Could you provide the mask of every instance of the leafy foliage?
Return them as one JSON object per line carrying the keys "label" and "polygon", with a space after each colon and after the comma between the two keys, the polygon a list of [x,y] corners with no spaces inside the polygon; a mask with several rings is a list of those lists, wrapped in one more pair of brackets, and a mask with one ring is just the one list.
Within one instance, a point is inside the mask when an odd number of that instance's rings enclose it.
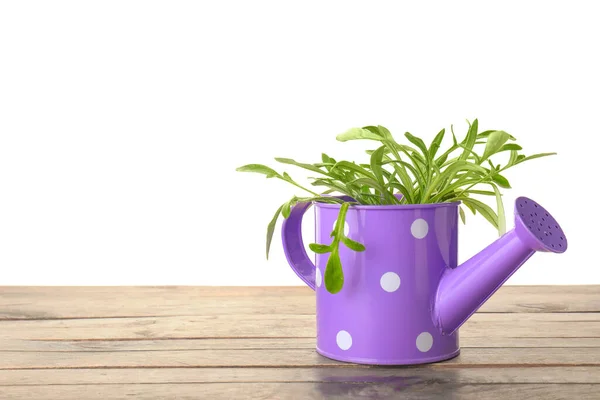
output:
{"label": "leafy foliage", "polygon": [[[541,153],[528,156],[519,153],[523,148],[515,142],[516,138],[506,132],[498,130],[478,131],[478,122],[476,118],[470,125],[463,141],[458,142],[451,126],[452,144],[440,154],[446,130],[442,128],[428,147],[422,139],[406,132],[404,136],[410,144],[403,144],[396,142],[389,130],[382,126],[368,126],[361,128],[353,128],[337,136],[337,140],[341,142],[360,140],[375,142],[376,149],[366,151],[369,156],[368,163],[359,164],[343,160],[337,161],[326,154],[322,154],[321,161],[313,164],[302,163],[286,158],[274,158],[277,162],[302,168],[319,175],[311,178],[311,186],[326,188],[321,194],[300,185],[285,172],[280,174],[271,168],[260,164],[251,164],[240,167],[237,171],[258,173],[285,181],[309,193],[310,197],[293,197],[278,208],[267,229],[267,259],[276,222],[280,214],[287,219],[296,203],[303,202],[341,203],[337,222],[331,235],[333,242],[327,245],[313,243],[309,246],[314,252],[322,254],[330,253],[325,272],[325,286],[330,293],[337,293],[342,289],[344,280],[339,253],[340,242],[353,251],[365,251],[365,246],[346,237],[343,232],[346,212],[351,204],[375,205],[421,204],[459,201],[474,214],[479,213],[497,229],[500,235],[505,233],[505,215],[500,188],[510,188],[510,183],[501,173],[528,160],[553,155],[557,153]],[[496,210],[479,200],[472,196],[495,196]],[[508,151],[510,156],[504,165],[492,162],[491,158]],[[346,202],[336,197],[326,195],[332,193],[349,196],[354,202]],[[465,223],[466,215],[461,205],[459,212],[461,220]]]}

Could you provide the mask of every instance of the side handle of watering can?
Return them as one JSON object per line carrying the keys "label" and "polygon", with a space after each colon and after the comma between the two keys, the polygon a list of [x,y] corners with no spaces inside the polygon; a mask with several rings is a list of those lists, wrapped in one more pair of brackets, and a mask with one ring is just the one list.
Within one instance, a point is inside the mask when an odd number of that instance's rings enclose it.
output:
{"label": "side handle of watering can", "polygon": [[310,288],[315,289],[315,272],[316,268],[306,252],[302,238],[302,218],[306,211],[311,205],[311,203],[297,203],[292,209],[288,218],[284,220],[282,227],[282,239],[284,252],[290,266],[294,271]]}

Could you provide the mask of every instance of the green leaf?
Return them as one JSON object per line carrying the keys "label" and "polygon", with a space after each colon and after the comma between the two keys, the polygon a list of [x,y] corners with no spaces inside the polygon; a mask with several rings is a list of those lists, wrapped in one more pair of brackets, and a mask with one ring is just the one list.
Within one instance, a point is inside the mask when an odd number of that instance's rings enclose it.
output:
{"label": "green leaf", "polygon": [[464,171],[472,172],[481,175],[486,175],[488,170],[478,165],[465,161],[458,160],[451,164],[440,174],[436,176],[432,183],[428,187],[421,200],[424,204],[429,201],[429,196],[434,192],[440,192],[445,188],[438,186],[443,182],[452,182],[457,173]]}
{"label": "green leaf", "polygon": [[284,158],[275,158],[275,160],[281,163],[286,164],[297,166],[305,169],[325,175],[329,175],[328,173],[315,166],[310,164],[300,163],[292,159]]}
{"label": "green leaf", "polygon": [[386,140],[390,141],[395,142],[391,133],[386,127],[379,125],[378,124],[378,129],[380,133],[384,138]]}
{"label": "green leaf", "polygon": [[536,154],[529,156],[519,155],[518,162],[517,160],[516,164],[522,163],[522,162],[538,158],[554,155],[558,154],[554,152],[552,153],[542,153]]}
{"label": "green leaf", "polygon": [[453,145],[456,146],[457,146],[458,143],[457,142],[456,136],[453,129],[453,125],[451,125],[451,132],[453,140]]}
{"label": "green leaf", "polygon": [[462,207],[459,207],[459,214],[461,219],[464,225],[465,223],[466,225],[466,218],[464,210],[463,211]]}
{"label": "green leaf", "polygon": [[370,187],[376,190],[383,195],[390,204],[397,204],[399,203],[396,197],[395,197],[387,190],[374,179],[366,178],[359,178],[352,182],[352,183],[360,185],[365,185]]}
{"label": "green leaf", "polygon": [[492,132],[497,131],[495,130],[488,130],[481,132],[477,134],[477,139],[487,138]]}
{"label": "green leaf", "polygon": [[330,189],[328,190],[326,190],[321,193],[322,195],[329,194],[334,192],[334,190]]}
{"label": "green leaf", "polygon": [[460,172],[471,172],[476,175],[483,176],[487,175],[487,170],[479,165],[471,163],[467,161],[456,161],[452,164],[448,165],[448,167],[443,171],[441,175],[438,175],[439,180],[447,180],[449,183]]}
{"label": "green leaf", "polygon": [[[453,181],[451,184],[442,186],[439,192],[431,199],[434,203],[438,202],[443,198],[447,201],[452,201],[451,199],[456,196],[455,190],[468,186],[469,187],[464,189],[465,191],[469,188],[479,183],[483,183],[481,178],[471,178],[467,175],[465,176],[461,175],[461,177]],[[451,197],[446,198],[447,195]],[[450,195],[454,194],[454,196],[451,196]]]}
{"label": "green leaf", "polygon": [[[423,158],[423,156],[417,152],[418,151],[410,146],[397,144],[393,146],[395,151],[397,160],[392,161],[397,162],[403,166],[412,170],[416,179],[421,187],[425,187],[425,173],[424,171],[427,164]],[[403,185],[413,193],[413,198],[416,200],[414,193],[412,190],[413,183],[409,176],[400,168],[394,163],[394,168],[401,178]],[[409,164],[401,160],[398,151],[404,153],[409,159],[414,167],[409,167]]]}
{"label": "green leaf", "polygon": [[443,154],[443,155],[439,157],[436,161],[436,164],[439,166],[437,167],[442,167],[445,162],[446,162],[448,155],[449,154]]}
{"label": "green leaf", "polygon": [[[343,200],[336,197],[330,196],[315,196],[313,197],[309,197],[297,198],[298,202],[317,202],[333,204],[339,204],[344,202]],[[330,191],[326,191],[325,193]]]}
{"label": "green leaf", "polygon": [[466,160],[469,155],[471,150],[472,150],[476,140],[477,139],[478,121],[476,118],[471,125],[463,142],[462,143],[464,146],[464,150],[458,160]]}
{"label": "green leaf", "polygon": [[431,159],[434,159],[436,154],[440,147],[444,137],[445,133],[445,129],[442,129],[434,138],[429,148],[429,154]]}
{"label": "green leaf", "polygon": [[398,190],[403,196],[407,200],[408,204],[413,204],[413,201],[411,193],[408,189],[401,184],[397,182],[391,182],[390,181],[389,186]]}
{"label": "green leaf", "polygon": [[465,193],[472,194],[484,195],[493,196],[495,195],[495,192],[491,191],[478,190],[468,189],[470,190],[466,190]]}
{"label": "green leaf", "polygon": [[518,159],[518,152],[515,150],[511,150],[510,153],[510,157],[507,166],[508,167],[515,165]]}
{"label": "green leaf", "polygon": [[318,196],[318,193],[316,193],[310,190],[305,188],[293,180],[290,175],[285,172],[283,172],[282,177],[280,176],[277,177],[301,189],[310,193],[315,196]]}
{"label": "green leaf", "polygon": [[354,251],[359,252],[365,251],[365,246],[362,244],[353,240],[352,240],[345,236],[344,235],[341,239],[342,243],[343,243],[349,248]]}
{"label": "green leaf", "polygon": [[288,201],[282,205],[281,213],[286,220],[289,216],[291,211],[291,207],[293,207],[297,202],[298,198],[295,196]]}
{"label": "green leaf", "polygon": [[504,188],[511,188],[511,187],[508,180],[503,176],[499,174],[496,174],[492,175],[491,179],[501,187]]}
{"label": "green leaf", "polygon": [[370,172],[356,164],[346,161],[338,161],[333,168],[334,170],[339,168],[340,169],[344,169],[365,177],[376,180],[376,178],[374,174]]}
{"label": "green leaf", "polygon": [[423,158],[423,154],[422,156],[417,149],[407,145],[403,145],[397,144],[396,149],[404,153],[408,157],[415,167],[421,168],[425,168],[427,164],[427,160]]}
{"label": "green leaf", "polygon": [[502,146],[498,152],[507,151],[518,150],[522,150],[522,147],[519,145],[515,143],[510,143]]}
{"label": "green leaf", "polygon": [[243,172],[251,172],[263,174],[268,178],[277,177],[281,177],[276,171],[264,165],[260,164],[249,164],[236,168],[236,171]]}
{"label": "green leaf", "polygon": [[[454,163],[458,160],[458,157],[454,157],[454,158],[449,159],[443,162],[440,166],[442,168],[450,165]],[[456,147],[459,148],[458,144]],[[439,161],[439,158],[438,159]]]}
{"label": "green leaf", "polygon": [[486,204],[474,199],[467,197],[462,197],[457,199],[461,201],[466,205],[471,207],[476,210],[494,226],[494,228],[498,229],[498,217],[494,211]]}
{"label": "green leaf", "polygon": [[268,261],[269,252],[275,227],[276,223],[277,220],[280,214],[283,207],[283,205],[282,205],[276,211],[274,216],[267,226],[266,247],[266,257]]}
{"label": "green leaf", "polygon": [[503,131],[495,131],[490,133],[487,139],[486,146],[483,155],[481,159],[483,161],[488,159],[492,155],[498,152],[502,147],[509,139],[510,135]]}
{"label": "green leaf", "polygon": [[346,214],[349,207],[349,203],[345,202],[341,205],[332,235],[334,239],[331,245],[330,244],[331,253],[327,262],[325,273],[325,286],[328,291],[333,294],[337,293],[343,288],[344,280],[343,271],[339,255],[339,246],[340,240],[343,240],[344,236],[344,229]]}
{"label": "green leaf", "polygon": [[498,231],[500,237],[506,232],[506,222],[505,213],[504,209],[503,202],[500,192],[497,186],[491,183],[491,185],[494,189],[496,199],[497,209],[497,219]]}
{"label": "green leaf", "polygon": [[381,171],[383,178],[389,182],[397,182],[396,173],[395,171],[390,173],[386,170],[382,168],[381,167]]}
{"label": "green leaf", "polygon": [[352,128],[347,131],[343,133],[336,136],[336,140],[343,142],[351,140],[357,140],[364,139],[380,141],[384,138],[379,134],[375,133],[367,129],[361,128]]}
{"label": "green leaf", "polygon": [[[423,188],[425,187],[427,178],[427,172],[425,166],[425,164],[420,161],[417,161],[418,158],[415,155],[422,159],[422,155],[415,153],[411,153],[405,152],[412,164],[407,163],[403,161],[399,161],[398,164],[407,168],[413,172],[415,178],[420,187]],[[414,180],[411,180],[411,182],[402,182],[407,188],[411,188],[413,186]],[[395,170],[398,165],[393,163]]]}
{"label": "green leaf", "polygon": [[327,262],[324,277],[325,286],[328,291],[333,294],[340,292],[343,287],[344,283],[344,278],[342,266],[340,258],[336,248],[330,255]]}
{"label": "green leaf", "polygon": [[327,154],[323,153],[322,154],[322,159],[323,165],[327,171],[330,171],[333,166],[336,162],[336,160],[328,156]]}
{"label": "green leaf", "polygon": [[331,250],[330,246],[321,244],[314,243],[310,243],[309,246],[310,249],[314,252],[318,254],[324,254],[330,252]]}
{"label": "green leaf", "polygon": [[407,169],[411,170],[418,181],[421,179],[420,174],[413,166],[403,161],[399,160],[392,160],[386,156],[386,161],[381,162],[384,164],[393,163],[394,172],[398,175],[403,185],[406,189],[407,193],[405,194],[407,199],[411,199],[410,201],[412,204],[414,191],[412,190],[413,186],[413,181],[406,170]]}
{"label": "green leaf", "polygon": [[398,164],[409,170],[417,179],[422,178],[423,178],[421,172],[416,169],[413,165],[409,164],[404,161],[398,160],[388,160],[381,163],[384,164]]}
{"label": "green leaf", "polygon": [[428,150],[423,140],[413,135],[406,131],[405,136],[410,142],[414,144],[420,149],[423,154],[425,160],[426,160],[430,159]]}
{"label": "green leaf", "polygon": [[[384,140],[396,143],[392,136],[390,131],[385,127],[380,125],[376,126],[378,127],[365,127],[365,128],[370,130],[374,133],[378,133],[382,136]],[[373,129],[370,128],[375,128]]]}
{"label": "green leaf", "polygon": [[[496,130],[488,130],[483,132],[482,132],[477,135],[477,139],[481,139],[486,138],[492,133],[498,131]],[[509,139],[511,140],[515,140],[517,139],[513,136],[509,134]]]}
{"label": "green leaf", "polygon": [[352,191],[347,188],[343,183],[329,179],[315,178],[311,178],[315,180],[310,185],[316,186],[320,186],[327,187],[342,194],[354,197]]}
{"label": "green leaf", "polygon": [[464,205],[471,211],[473,215],[476,215],[476,209],[471,205],[463,202]]}
{"label": "green leaf", "polygon": [[370,164],[371,170],[377,182],[379,182],[383,186],[384,183],[383,178],[382,160],[384,153],[386,149],[386,146],[380,146],[376,151],[371,154]]}
{"label": "green leaf", "polygon": [[476,164],[480,164],[483,160],[481,160],[478,154],[474,151],[461,144],[458,144],[458,147],[464,149],[464,151],[468,152],[469,154],[467,160],[472,157]]}
{"label": "green leaf", "polygon": [[453,152],[458,149],[458,144],[455,137],[453,132],[452,132],[454,144],[439,157],[438,158],[435,162],[439,167],[441,167],[445,164],[447,160],[449,155]]}
{"label": "green leaf", "polygon": [[[240,167],[236,171],[260,173],[268,178],[278,178],[310,193],[312,197],[294,197],[279,207],[267,228],[266,255],[268,255],[276,223],[280,215],[288,219],[294,206],[301,202],[343,203],[338,218],[342,221],[348,206],[343,200],[326,194],[336,192],[353,198],[356,203],[368,205],[417,204],[437,202],[462,201],[459,216],[464,224],[467,210],[481,214],[501,232],[506,229],[504,208],[500,191],[511,186],[502,173],[509,168],[528,160],[553,155],[557,153],[543,153],[527,156],[518,153],[523,150],[519,144],[507,142],[516,138],[503,131],[491,130],[478,133],[478,119],[471,123],[464,139],[459,144],[451,126],[453,144],[442,150],[445,129],[439,132],[428,147],[417,137],[407,133],[403,144],[397,143],[388,129],[380,125],[352,129],[337,136],[339,141],[360,140],[371,140],[381,143],[377,149],[369,152],[371,160],[368,164],[361,160],[356,162],[338,161],[323,153],[319,163],[301,163],[289,158],[276,158],[277,162],[297,166],[320,176],[308,178],[313,180],[312,185],[325,187],[325,192],[321,194],[304,188],[284,172],[280,173],[262,164],[251,164]],[[342,289],[344,279],[338,247],[343,244],[353,251],[364,251],[364,245],[345,236],[342,223],[336,225],[332,234],[333,240],[329,246],[315,243],[310,247],[322,254],[330,252],[326,274],[326,286],[333,294]],[[492,155],[509,150],[510,156],[506,165],[491,162]],[[496,211],[472,196],[493,196],[496,200]],[[477,189],[479,184],[488,184],[493,186],[494,191]],[[386,168],[385,164],[391,164],[394,169]],[[481,154],[478,146],[485,147]],[[402,194],[399,200],[394,193]],[[480,164],[487,161],[485,168]]]}

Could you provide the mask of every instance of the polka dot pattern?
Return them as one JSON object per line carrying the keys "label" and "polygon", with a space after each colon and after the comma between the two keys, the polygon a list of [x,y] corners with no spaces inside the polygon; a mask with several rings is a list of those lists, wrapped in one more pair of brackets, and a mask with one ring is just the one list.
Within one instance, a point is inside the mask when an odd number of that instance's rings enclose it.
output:
{"label": "polka dot pattern", "polygon": [[336,342],[339,348],[345,351],[346,350],[350,349],[352,345],[352,338],[350,334],[346,331],[342,330],[337,333],[336,338]]}
{"label": "polka dot pattern", "polygon": [[422,239],[427,236],[428,230],[428,225],[427,223],[424,219],[420,218],[414,221],[411,226],[411,232],[413,236],[417,239]]}
{"label": "polka dot pattern", "polygon": [[318,268],[316,268],[315,281],[317,287],[321,287],[322,283],[322,277],[321,270]]}
{"label": "polka dot pattern", "polygon": [[[357,208],[356,213],[348,215],[343,232],[355,240],[368,243],[365,253],[355,252],[344,247],[340,256],[344,269],[344,289],[338,294],[331,294],[325,289],[325,273],[327,255],[316,258],[312,269],[311,284],[316,289],[317,321],[316,349],[319,354],[337,360],[362,364],[393,365],[416,364],[440,361],[456,356],[459,350],[458,334],[443,334],[432,318],[432,309],[436,294],[435,288],[447,266],[455,257],[457,205],[444,205],[438,209],[433,206],[409,208],[382,213],[371,218],[370,209]],[[318,228],[315,233],[318,241],[328,242],[329,234],[339,218],[334,207],[317,213]]]}
{"label": "polka dot pattern", "polygon": [[418,350],[422,352],[426,352],[430,350],[432,347],[433,343],[433,339],[432,335],[428,332],[421,332],[417,337],[416,342],[416,346]]}
{"label": "polka dot pattern", "polygon": [[401,281],[399,275],[393,272],[387,272],[382,275],[380,280],[380,284],[383,290],[387,292],[395,292],[400,287]]}

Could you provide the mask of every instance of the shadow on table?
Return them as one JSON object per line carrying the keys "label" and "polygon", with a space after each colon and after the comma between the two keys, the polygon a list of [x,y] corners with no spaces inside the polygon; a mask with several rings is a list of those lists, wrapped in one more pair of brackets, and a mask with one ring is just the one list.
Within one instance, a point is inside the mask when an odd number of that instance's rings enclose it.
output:
{"label": "shadow on table", "polygon": [[315,391],[324,398],[360,398],[377,400],[378,399],[400,398],[421,399],[459,399],[458,394],[454,392],[462,386],[458,381],[459,370],[450,369],[436,369],[424,367],[342,367],[340,368],[321,368],[315,370]]}

